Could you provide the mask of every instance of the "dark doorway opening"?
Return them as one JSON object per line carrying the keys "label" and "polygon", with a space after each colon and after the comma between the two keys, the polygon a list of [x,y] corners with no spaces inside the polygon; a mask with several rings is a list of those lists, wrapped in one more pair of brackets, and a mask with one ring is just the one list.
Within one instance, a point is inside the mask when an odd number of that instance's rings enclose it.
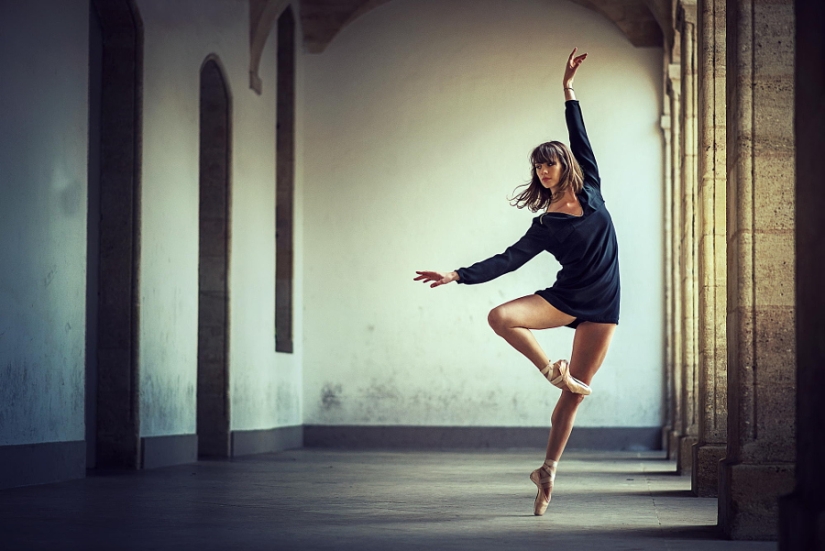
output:
{"label": "dark doorway opening", "polygon": [[208,457],[230,457],[230,426],[228,386],[228,298],[229,237],[231,137],[231,110],[229,90],[217,58],[209,56],[201,68],[200,91],[200,145],[199,284],[197,410],[198,455]]}
{"label": "dark doorway opening", "polygon": [[279,17],[277,35],[277,118],[276,141],[276,280],[275,306],[276,352],[293,353],[293,290],[294,240],[293,236],[294,218],[295,101],[295,22],[291,8],[287,7]]}
{"label": "dark doorway opening", "polygon": [[143,36],[142,24],[133,0],[93,0],[90,6],[89,142],[87,278],[86,412],[87,468],[138,468],[140,454],[139,433],[137,337],[138,323],[138,273],[140,188],[141,106]]}

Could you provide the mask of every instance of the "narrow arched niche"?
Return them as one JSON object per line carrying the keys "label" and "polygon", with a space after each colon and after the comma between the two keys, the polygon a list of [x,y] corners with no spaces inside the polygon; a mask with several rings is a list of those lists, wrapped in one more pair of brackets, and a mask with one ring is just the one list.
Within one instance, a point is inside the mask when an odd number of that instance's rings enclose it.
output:
{"label": "narrow arched niche", "polygon": [[276,183],[276,303],[275,319],[276,335],[276,352],[293,353],[293,312],[294,240],[293,236],[294,222],[294,171],[295,149],[295,22],[292,10],[288,7],[278,18],[278,38],[277,57],[278,61],[277,94],[276,161],[277,166]]}
{"label": "narrow arched niche", "polygon": [[228,294],[231,137],[231,101],[228,86],[217,56],[209,56],[202,66],[200,77],[199,246],[197,416],[198,456],[226,457],[230,455],[228,376]]}
{"label": "narrow arched niche", "polygon": [[90,5],[89,74],[89,160],[87,243],[86,439],[88,468],[138,468],[140,461],[138,380],[138,279],[141,145],[143,28],[137,7],[133,0],[93,0]]}

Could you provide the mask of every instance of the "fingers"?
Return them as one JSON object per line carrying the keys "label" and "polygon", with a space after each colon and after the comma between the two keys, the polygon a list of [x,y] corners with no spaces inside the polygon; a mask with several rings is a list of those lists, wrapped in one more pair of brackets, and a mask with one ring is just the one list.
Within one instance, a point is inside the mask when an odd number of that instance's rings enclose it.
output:
{"label": "fingers", "polygon": [[414,278],[414,281],[420,281],[425,284],[431,282],[430,287],[432,288],[449,283],[454,280],[450,276],[450,274],[445,274],[437,272],[427,271],[416,271],[417,277]]}
{"label": "fingers", "polygon": [[578,67],[586,58],[588,54],[586,53],[576,56],[577,48],[574,47],[568,59],[568,65],[572,68]]}
{"label": "fingers", "polygon": [[444,276],[440,273],[428,271],[416,271],[417,277],[414,278],[414,281],[421,281],[425,283],[432,281],[436,281],[443,280]]}

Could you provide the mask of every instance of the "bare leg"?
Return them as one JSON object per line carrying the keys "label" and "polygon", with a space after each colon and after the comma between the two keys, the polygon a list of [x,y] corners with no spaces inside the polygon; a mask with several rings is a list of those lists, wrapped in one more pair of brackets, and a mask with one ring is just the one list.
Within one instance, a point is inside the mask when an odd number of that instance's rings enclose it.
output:
{"label": "bare leg", "polygon": [[[531,295],[502,304],[491,311],[487,319],[495,332],[526,357],[540,370],[549,364],[549,359],[532,334],[531,329],[545,329],[563,326],[573,322],[575,318],[558,310],[538,295]],[[586,384],[590,382],[604,360],[616,325],[584,322],[576,328],[570,364],[570,374]],[[564,389],[551,417],[552,422],[545,458],[552,463],[560,458],[570,436],[578,407],[584,397]],[[550,489],[543,489],[545,499],[549,497]],[[555,474],[555,464],[550,470]]]}
{"label": "bare leg", "polygon": [[[588,322],[584,322],[576,328],[570,365],[571,374],[588,385],[600,367],[605,357],[616,326],[615,324],[604,324]],[[552,424],[548,439],[545,459],[558,461],[563,453],[572,430],[578,407],[584,396],[564,390],[556,405],[551,418]]]}
{"label": "bare leg", "polygon": [[529,295],[503,304],[492,310],[488,317],[488,321],[494,331],[518,351],[528,358],[538,369],[542,369],[549,363],[549,359],[532,334],[531,329],[545,329],[563,326],[573,322],[575,318],[558,310],[538,295]]}
{"label": "bare leg", "polygon": [[560,458],[571,433],[579,404],[584,400],[584,395],[576,394],[564,389],[555,407],[551,417],[551,428],[549,433],[548,442],[546,450],[546,459],[558,461]]}
{"label": "bare leg", "polygon": [[[572,375],[588,385],[600,367],[605,357],[616,326],[612,324],[605,324],[584,322],[576,328],[570,364],[570,370]],[[552,426],[550,432],[546,454],[547,459],[556,460],[560,458],[569,438],[578,407],[584,397],[567,391],[563,391],[551,417]]]}

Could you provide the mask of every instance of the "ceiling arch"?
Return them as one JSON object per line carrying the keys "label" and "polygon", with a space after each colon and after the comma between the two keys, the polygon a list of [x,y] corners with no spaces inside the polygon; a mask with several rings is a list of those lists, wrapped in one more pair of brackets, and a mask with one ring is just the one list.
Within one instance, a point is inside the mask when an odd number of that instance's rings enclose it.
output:
{"label": "ceiling arch", "polygon": [[[666,37],[669,41],[670,19],[669,0],[570,0],[608,18],[621,30],[632,44],[637,47],[662,47]],[[306,51],[310,53],[321,53],[343,28],[362,15],[391,0],[302,0],[300,6],[300,17]]]}

